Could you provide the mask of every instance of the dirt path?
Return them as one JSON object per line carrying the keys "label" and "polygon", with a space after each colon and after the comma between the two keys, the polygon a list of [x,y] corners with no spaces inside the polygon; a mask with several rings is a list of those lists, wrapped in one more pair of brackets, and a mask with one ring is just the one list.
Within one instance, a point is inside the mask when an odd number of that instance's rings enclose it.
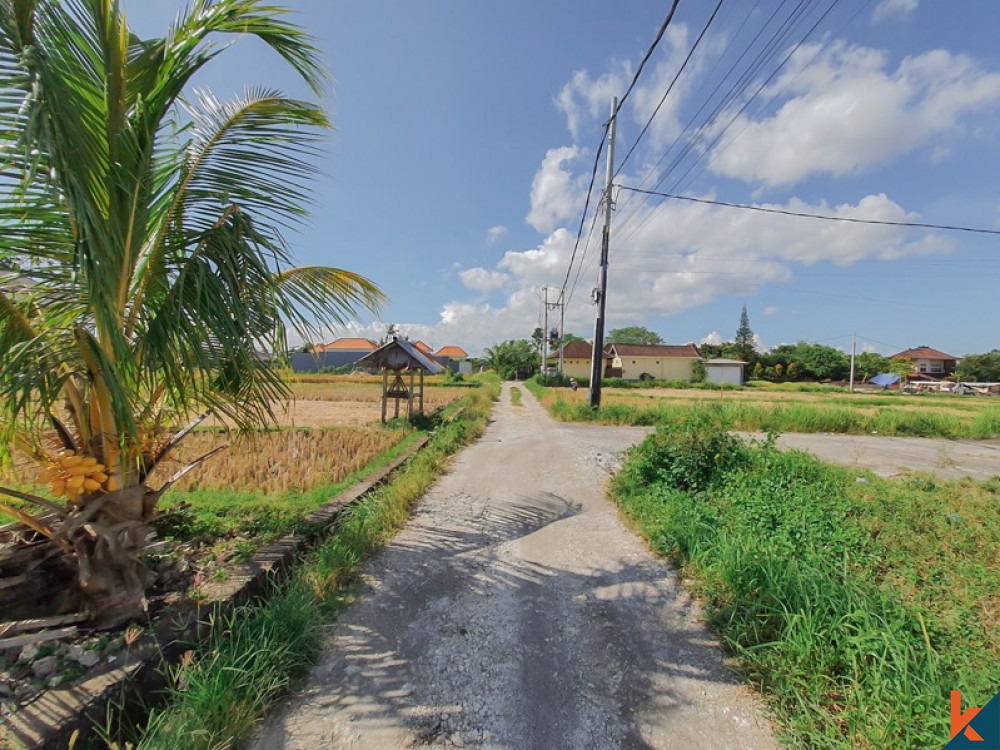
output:
{"label": "dirt path", "polygon": [[641,748],[775,748],[770,728],[752,691],[738,685],[723,664],[722,653],[673,573],[624,528],[604,489],[618,452],[640,439],[648,430],[554,423],[522,387],[523,406],[512,406],[507,385],[484,437],[459,456],[451,469],[422,500],[411,521],[383,552],[364,566],[365,592],[333,627],[325,654],[302,690],[263,725],[255,750],[342,748],[382,750],[428,744],[522,750]]}

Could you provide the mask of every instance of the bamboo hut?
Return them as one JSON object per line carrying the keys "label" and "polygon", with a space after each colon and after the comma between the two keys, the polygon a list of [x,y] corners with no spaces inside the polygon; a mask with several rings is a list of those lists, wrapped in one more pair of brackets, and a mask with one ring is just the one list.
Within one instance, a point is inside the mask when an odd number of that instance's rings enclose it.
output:
{"label": "bamboo hut", "polygon": [[[392,341],[387,343],[358,360],[356,366],[381,370],[383,375],[382,392],[382,422],[387,421],[388,401],[391,397],[395,402],[395,419],[400,416],[400,401],[405,400],[407,404],[407,417],[412,418],[414,411],[414,398],[418,401],[417,413],[424,414],[424,373],[437,374],[443,371],[443,366],[420,351],[410,342],[394,337]],[[415,375],[419,371],[419,386],[415,388]],[[390,383],[390,373],[394,373]]]}

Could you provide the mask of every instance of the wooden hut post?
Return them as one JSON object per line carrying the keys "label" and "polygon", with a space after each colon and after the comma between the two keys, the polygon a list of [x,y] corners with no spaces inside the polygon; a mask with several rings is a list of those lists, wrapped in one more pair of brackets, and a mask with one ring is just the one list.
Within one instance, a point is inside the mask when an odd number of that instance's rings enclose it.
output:
{"label": "wooden hut post", "polygon": [[420,380],[419,384],[420,388],[419,397],[419,412],[422,416],[424,413],[424,371],[422,368],[420,371]]}
{"label": "wooden hut post", "polygon": [[382,423],[386,423],[387,407],[388,375],[388,370],[383,367],[382,402],[381,419]]}
{"label": "wooden hut post", "polygon": [[407,419],[412,419],[413,415],[414,377],[414,373],[412,369],[409,372],[409,383],[408,404]]}

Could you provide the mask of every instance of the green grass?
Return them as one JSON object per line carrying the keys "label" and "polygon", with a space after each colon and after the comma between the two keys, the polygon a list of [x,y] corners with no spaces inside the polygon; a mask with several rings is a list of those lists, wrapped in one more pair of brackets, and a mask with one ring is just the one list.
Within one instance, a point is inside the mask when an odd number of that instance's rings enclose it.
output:
{"label": "green grass", "polygon": [[613,487],[624,516],[649,540],[652,547],[681,565],[695,592],[705,600],[707,618],[741,660],[746,678],[761,687],[771,700],[788,745],[819,748],[889,748],[942,747],[949,738],[948,696],[951,689],[962,689],[964,705],[983,706],[1000,688],[1000,561],[1000,479],[985,483],[936,481],[925,477],[893,482],[825,465],[805,453],[777,451],[771,442],[747,444],[726,433],[720,413],[702,414],[659,430],[633,451]]}
{"label": "green grass", "polygon": [[[952,439],[986,439],[1000,436],[1000,406],[989,405],[967,413],[952,413],[952,403],[945,404],[950,411],[915,408],[901,408],[877,402],[831,402],[821,397],[816,401],[770,402],[742,399],[713,401],[649,398],[624,403],[620,400],[605,404],[596,412],[585,403],[568,401],[556,394],[549,404],[550,413],[558,420],[623,425],[654,425],[682,420],[705,408],[719,409],[722,417],[732,429],[741,431],[864,434],[893,436],[936,437]],[[557,392],[537,386],[531,391],[541,398]]]}
{"label": "green grass", "polygon": [[511,405],[515,406],[522,406],[522,395],[521,390],[517,387],[511,387],[510,392]]}
{"label": "green grass", "polygon": [[[408,516],[411,507],[444,469],[451,455],[483,432],[492,403],[499,393],[499,381],[480,377],[483,387],[471,392],[445,412],[428,445],[414,456],[390,483],[372,493],[350,509],[331,538],[312,553],[285,582],[278,584],[271,596],[238,609],[197,653],[191,666],[171,670],[173,685],[168,706],[152,715],[137,744],[141,750],[209,750],[220,747],[237,747],[247,738],[258,716],[272,703],[276,701],[318,656],[324,624],[349,602],[349,586],[358,563],[392,537]],[[120,744],[130,738],[116,737]]]}

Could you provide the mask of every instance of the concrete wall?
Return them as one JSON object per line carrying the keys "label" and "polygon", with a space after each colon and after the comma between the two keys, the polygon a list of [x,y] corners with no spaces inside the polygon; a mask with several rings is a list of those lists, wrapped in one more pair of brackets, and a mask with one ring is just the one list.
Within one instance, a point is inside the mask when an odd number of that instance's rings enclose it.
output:
{"label": "concrete wall", "polygon": [[616,368],[620,366],[623,372],[622,377],[628,380],[638,380],[643,373],[647,373],[659,380],[677,380],[690,381],[693,376],[693,365],[696,360],[691,358],[626,356],[614,359],[612,366]]}

